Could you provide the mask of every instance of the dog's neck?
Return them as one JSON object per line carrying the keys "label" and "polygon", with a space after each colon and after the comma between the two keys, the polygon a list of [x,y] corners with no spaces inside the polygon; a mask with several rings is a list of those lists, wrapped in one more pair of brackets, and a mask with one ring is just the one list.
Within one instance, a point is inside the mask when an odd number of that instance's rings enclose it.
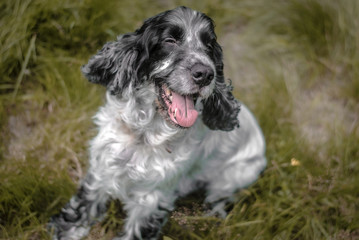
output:
{"label": "dog's neck", "polygon": [[144,144],[150,146],[157,147],[161,145],[167,146],[169,142],[177,141],[184,137],[190,130],[181,129],[169,123],[156,111],[155,100],[157,97],[154,90],[153,91],[149,88],[142,88],[148,90],[137,90],[135,94],[134,93],[128,94],[130,97],[113,95],[108,92],[106,96],[107,102],[104,107],[101,108],[95,117],[95,124],[99,126],[101,130],[104,125],[110,124],[112,129],[116,129],[119,134],[127,136],[133,144]]}

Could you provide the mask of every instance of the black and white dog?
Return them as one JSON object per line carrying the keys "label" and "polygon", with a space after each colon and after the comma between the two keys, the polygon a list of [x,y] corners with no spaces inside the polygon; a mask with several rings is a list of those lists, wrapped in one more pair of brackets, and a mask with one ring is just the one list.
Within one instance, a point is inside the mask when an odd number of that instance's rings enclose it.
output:
{"label": "black and white dog", "polygon": [[123,233],[117,239],[157,239],[169,213],[173,208],[176,199],[194,191],[200,187],[206,189],[205,201],[212,206],[212,213],[225,217],[224,205],[232,201],[234,193],[254,182],[266,165],[265,150],[265,142],[259,126],[248,109],[233,97],[231,84],[226,84],[223,73],[222,50],[216,40],[213,21],[204,14],[185,7],[181,7],[159,14],[145,21],[142,27],[132,33],[121,35],[116,41],[108,43],[82,67],[82,72],[90,82],[105,85],[107,89],[107,101],[95,116],[95,122],[98,127],[98,135],[90,142],[90,161],[87,175],[82,181],[78,192],[60,212],[52,218],[49,224],[54,239],[80,239],[89,233],[91,225],[102,219],[106,211],[106,203],[111,199],[120,199],[127,214]]}

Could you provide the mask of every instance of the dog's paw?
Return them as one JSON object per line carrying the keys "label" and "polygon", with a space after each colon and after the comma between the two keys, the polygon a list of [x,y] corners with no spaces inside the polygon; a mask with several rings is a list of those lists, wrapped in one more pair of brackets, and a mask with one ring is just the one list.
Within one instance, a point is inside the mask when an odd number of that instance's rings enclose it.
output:
{"label": "dog's paw", "polygon": [[78,240],[87,235],[89,231],[89,227],[80,226],[76,226],[72,223],[70,222],[66,222],[65,219],[61,218],[62,217],[54,216],[56,217],[52,217],[47,225],[47,230],[52,238],[52,240]]}
{"label": "dog's paw", "polygon": [[227,199],[223,199],[212,203],[208,203],[208,211],[205,212],[208,212],[204,215],[208,216],[212,216],[220,218],[225,219],[234,206],[233,202]]}

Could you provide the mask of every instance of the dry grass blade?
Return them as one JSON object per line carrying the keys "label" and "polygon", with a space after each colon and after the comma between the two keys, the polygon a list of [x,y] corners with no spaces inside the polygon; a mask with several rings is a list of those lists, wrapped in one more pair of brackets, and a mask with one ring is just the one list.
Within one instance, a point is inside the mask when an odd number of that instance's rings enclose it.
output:
{"label": "dry grass blade", "polygon": [[12,96],[13,103],[16,97],[20,86],[22,81],[32,53],[35,51],[35,47],[36,35],[33,35],[30,41],[28,49],[26,53],[25,58],[22,64],[20,72],[17,78]]}

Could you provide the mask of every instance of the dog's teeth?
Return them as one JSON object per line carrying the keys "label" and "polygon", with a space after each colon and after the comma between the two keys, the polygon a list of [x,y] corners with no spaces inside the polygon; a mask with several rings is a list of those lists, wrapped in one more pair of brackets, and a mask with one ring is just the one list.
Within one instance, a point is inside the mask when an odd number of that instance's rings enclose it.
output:
{"label": "dog's teeth", "polygon": [[167,87],[165,90],[165,93],[167,96],[171,94],[171,92]]}
{"label": "dog's teeth", "polygon": [[172,92],[169,96],[169,100],[172,102],[173,97],[172,94]]}
{"label": "dog's teeth", "polygon": [[174,117],[176,120],[177,107],[174,112]]}

